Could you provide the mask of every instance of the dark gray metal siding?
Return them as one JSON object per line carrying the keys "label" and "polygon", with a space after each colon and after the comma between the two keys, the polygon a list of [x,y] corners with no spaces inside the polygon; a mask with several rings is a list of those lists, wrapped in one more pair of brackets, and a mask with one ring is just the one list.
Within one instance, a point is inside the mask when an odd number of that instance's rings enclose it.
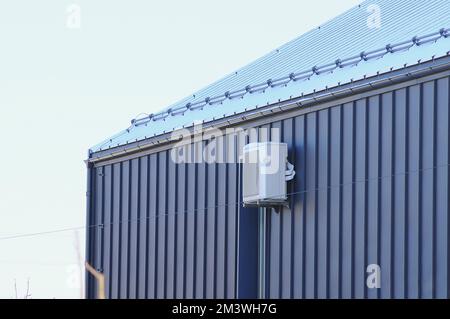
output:
{"label": "dark gray metal siding", "polygon": [[[445,78],[370,97],[273,124],[282,128],[282,140],[290,145],[291,158],[300,174],[291,188],[293,209],[284,209],[281,214],[271,213],[268,221],[269,237],[268,280],[267,293],[270,298],[447,298],[449,293],[448,261],[449,149],[449,79]],[[366,266],[378,263],[381,267],[381,289],[367,289],[366,284]]]}
{"label": "dark gray metal siding", "polygon": [[[94,189],[92,200],[94,206],[89,217],[88,244],[87,260],[106,275],[107,298],[236,298],[237,214],[237,184],[238,168],[237,164],[216,165],[208,164],[176,164],[169,159],[170,151],[164,151],[159,153],[119,163],[93,168],[91,180]],[[94,298],[96,292],[94,280],[88,277],[88,298]],[[190,151],[194,152],[194,147],[190,146]]]}
{"label": "dark gray metal siding", "polygon": [[[446,77],[362,98],[340,105],[270,123],[263,127],[280,128],[280,140],[288,143],[290,161],[295,164],[297,175],[294,182],[289,185],[290,207],[278,212],[270,211],[267,220],[267,237],[266,294],[272,298],[449,298],[449,292],[449,129],[449,78]],[[91,227],[88,232],[88,260],[105,273],[108,287],[107,295],[112,298],[228,298],[256,296],[257,260],[257,214],[255,209],[238,209],[239,172],[237,164],[173,164],[168,150],[135,159],[93,168],[91,180],[93,195],[88,218],[90,225],[104,224],[104,227]],[[366,266],[378,263],[381,267],[381,289],[368,289],[366,285]],[[246,138],[239,136],[236,148],[240,149],[248,141],[277,140],[276,136],[259,135]],[[89,297],[94,297],[95,287],[90,278],[87,288]],[[198,145],[185,148],[199,157]]]}

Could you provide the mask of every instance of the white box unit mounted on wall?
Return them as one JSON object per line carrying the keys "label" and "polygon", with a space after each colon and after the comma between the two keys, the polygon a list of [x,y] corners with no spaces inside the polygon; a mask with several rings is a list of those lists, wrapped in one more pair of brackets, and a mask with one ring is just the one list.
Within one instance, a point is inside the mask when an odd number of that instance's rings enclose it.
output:
{"label": "white box unit mounted on wall", "polygon": [[242,168],[243,182],[243,198],[244,206],[279,206],[287,203],[287,182],[293,179],[295,175],[294,166],[288,162],[288,147],[286,143],[267,142],[263,143],[252,143],[244,146],[243,153],[243,164]]}

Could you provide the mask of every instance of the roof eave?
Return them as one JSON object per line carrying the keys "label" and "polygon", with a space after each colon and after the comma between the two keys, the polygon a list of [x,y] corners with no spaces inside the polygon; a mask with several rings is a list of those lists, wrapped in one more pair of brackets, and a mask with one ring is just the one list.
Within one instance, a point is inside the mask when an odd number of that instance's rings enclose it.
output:
{"label": "roof eave", "polygon": [[[416,78],[427,76],[427,75],[450,70],[450,52],[445,56],[431,59],[427,61],[423,61],[414,65],[381,74],[368,78],[360,79],[310,94],[283,101],[253,110],[251,110],[216,120],[203,123],[203,128],[212,127],[220,128],[234,125],[241,122],[253,120],[260,117],[268,116],[272,114],[291,110],[294,108],[303,108],[335,99],[341,98],[403,82]],[[139,152],[164,144],[173,142],[171,139],[171,133],[166,133],[128,144],[96,152],[90,152],[87,162],[96,163]],[[193,126],[185,128],[192,131]]]}

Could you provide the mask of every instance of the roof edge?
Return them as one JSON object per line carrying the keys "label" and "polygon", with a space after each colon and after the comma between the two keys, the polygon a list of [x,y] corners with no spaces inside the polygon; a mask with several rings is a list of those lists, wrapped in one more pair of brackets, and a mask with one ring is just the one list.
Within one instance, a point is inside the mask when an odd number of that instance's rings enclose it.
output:
{"label": "roof edge", "polygon": [[415,36],[409,40],[404,41],[394,44],[388,44],[384,47],[369,51],[365,51],[353,56],[341,59],[322,65],[317,65],[313,66],[309,69],[293,72],[281,78],[269,79],[261,83],[251,84],[234,91],[226,91],[222,95],[207,97],[205,99],[176,106],[176,102],[172,108],[166,108],[159,112],[150,114],[145,117],[132,119],[131,123],[132,127],[144,124],[150,121],[158,121],[163,120],[169,116],[176,116],[185,112],[200,109],[206,106],[220,103],[225,100],[243,96],[248,93],[253,93],[287,84],[292,81],[297,81],[311,78],[313,76],[328,73],[340,68],[353,66],[363,61],[367,61],[384,57],[387,54],[391,54],[408,50],[412,47],[424,45],[428,43],[435,42],[442,38],[446,38],[450,36],[450,28],[441,28],[440,30],[432,33],[420,36]]}
{"label": "roof edge", "polygon": [[[368,78],[346,83],[335,87],[278,103],[275,103],[260,109],[243,112],[233,116],[204,123],[202,127],[224,127],[233,125],[240,122],[254,120],[255,118],[262,117],[278,112],[285,112],[300,108],[302,109],[334,99],[347,97],[372,90],[387,87],[392,84],[396,84],[438,73],[450,70],[450,50],[446,56],[435,58],[406,67],[381,74]],[[95,163],[109,160],[156,147],[162,144],[171,142],[170,133],[166,133],[154,137],[139,141],[96,152],[90,152],[86,162]],[[192,130],[192,126],[187,128]]]}

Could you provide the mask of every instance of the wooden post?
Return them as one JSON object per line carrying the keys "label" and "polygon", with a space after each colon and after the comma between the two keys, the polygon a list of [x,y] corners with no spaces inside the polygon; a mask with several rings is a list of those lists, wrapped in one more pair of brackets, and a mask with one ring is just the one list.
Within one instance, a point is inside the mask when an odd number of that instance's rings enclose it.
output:
{"label": "wooden post", "polygon": [[105,292],[105,279],[104,275],[93,268],[90,264],[86,262],[85,265],[85,266],[89,273],[91,273],[97,281],[98,287],[97,291],[98,289],[97,299],[106,299]]}

